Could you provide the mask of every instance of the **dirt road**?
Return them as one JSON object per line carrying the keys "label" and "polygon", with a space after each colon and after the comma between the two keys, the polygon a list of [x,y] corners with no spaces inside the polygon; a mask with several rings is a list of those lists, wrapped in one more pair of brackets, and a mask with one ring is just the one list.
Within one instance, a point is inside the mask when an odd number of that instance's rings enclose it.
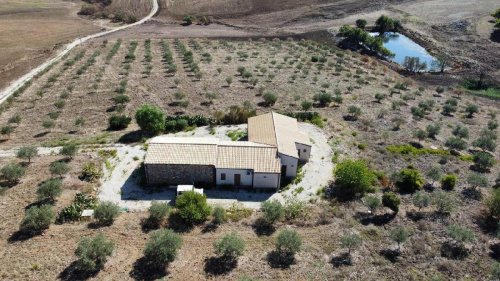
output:
{"label": "dirt road", "polygon": [[4,101],[18,89],[30,80],[49,66],[59,60],[70,51],[77,46],[83,43],[92,39],[104,36],[122,30],[135,26],[140,25],[149,20],[158,12],[159,8],[157,0],[151,0],[153,4],[152,10],[149,15],[138,21],[134,23],[117,27],[112,29],[101,32],[81,38],[77,38],[72,42],[64,47],[64,49],[51,59],[50,59],[41,65],[32,70],[14,82],[0,93],[0,104]]}

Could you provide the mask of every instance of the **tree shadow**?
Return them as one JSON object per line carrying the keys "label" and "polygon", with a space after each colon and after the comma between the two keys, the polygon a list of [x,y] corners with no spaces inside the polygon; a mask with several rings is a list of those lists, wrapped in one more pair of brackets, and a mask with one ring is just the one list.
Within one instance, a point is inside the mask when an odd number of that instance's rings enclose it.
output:
{"label": "tree shadow", "polygon": [[99,270],[90,271],[86,270],[83,270],[78,267],[78,261],[74,261],[67,267],[58,275],[58,278],[64,281],[75,281],[86,280],[92,277],[95,277],[99,272]]}
{"label": "tree shadow", "polygon": [[295,257],[293,253],[277,251],[278,250],[273,250],[267,254],[267,260],[269,265],[273,268],[286,269],[290,268],[291,265],[295,264]]}
{"label": "tree shadow", "polygon": [[206,224],[202,229],[201,232],[205,234],[206,233],[214,232],[214,231],[218,229],[219,226],[217,224],[211,223]]}
{"label": "tree shadow", "polygon": [[474,221],[478,227],[482,230],[483,233],[491,235],[496,235],[497,231],[499,231],[500,223],[496,219],[491,217],[490,215],[485,213],[482,213],[475,216],[474,217]]}
{"label": "tree shadow", "polygon": [[113,221],[109,222],[104,222],[94,221],[92,222],[91,222],[87,225],[88,229],[99,229],[99,228],[111,226],[113,223]]}
{"label": "tree shadow", "polygon": [[195,227],[191,224],[186,223],[180,216],[178,212],[174,212],[168,216],[167,228],[169,228],[178,233],[184,233],[189,232]]}
{"label": "tree shadow", "polygon": [[407,211],[406,214],[408,218],[415,222],[419,221],[426,218],[429,214],[427,212],[421,211]]}
{"label": "tree shadow", "polygon": [[44,198],[46,199],[39,200],[35,202],[28,204],[25,208],[25,210],[27,210],[33,207],[40,207],[44,205],[54,205],[55,201],[49,198]]}
{"label": "tree shadow", "polygon": [[489,256],[497,261],[500,261],[500,243],[496,243],[489,246],[490,250]]}
{"label": "tree shadow", "polygon": [[499,42],[500,44],[500,29],[496,29],[491,33],[490,38],[490,40],[495,42]]}
{"label": "tree shadow", "polygon": [[38,138],[46,136],[48,133],[49,135],[49,131],[47,131],[33,135],[34,138]]}
{"label": "tree shadow", "polygon": [[133,268],[128,275],[135,280],[147,281],[152,280],[156,280],[168,276],[168,264],[164,267],[158,268],[157,266],[153,266],[145,257],[141,257],[134,263]]}
{"label": "tree shadow", "polygon": [[145,233],[149,233],[149,232],[157,229],[160,228],[161,225],[157,222],[148,217],[149,218],[145,218],[141,219],[141,230]]}
{"label": "tree shadow", "polygon": [[43,231],[35,232],[29,232],[21,230],[18,230],[10,236],[7,240],[9,243],[22,242],[30,239],[36,236],[41,235]]}
{"label": "tree shadow", "polygon": [[276,229],[273,225],[268,223],[265,219],[261,218],[258,218],[252,225],[252,227],[255,233],[259,236],[269,236],[273,234],[276,230]]}
{"label": "tree shadow", "polygon": [[343,266],[352,266],[352,258],[350,254],[348,253],[344,253],[336,256],[333,256],[330,262],[335,268],[337,268]]}
{"label": "tree shadow", "polygon": [[393,220],[396,216],[396,214],[392,213],[388,213],[380,215],[372,215],[362,212],[356,212],[354,218],[360,222],[362,224],[366,226],[367,225],[372,224],[378,226],[383,226],[387,224]]}
{"label": "tree shadow", "polygon": [[219,257],[213,257],[205,258],[204,270],[207,275],[211,275],[214,276],[227,274],[237,267],[237,259],[236,259],[232,257],[225,256],[221,256]]}
{"label": "tree shadow", "polygon": [[440,250],[441,254],[441,256],[448,258],[448,259],[463,260],[469,255],[469,251],[461,244],[448,241],[444,243],[443,243]]}
{"label": "tree shadow", "polygon": [[401,251],[398,249],[395,250],[391,249],[384,249],[380,251],[379,254],[388,260],[393,263],[397,262],[399,258],[401,255]]}
{"label": "tree shadow", "polygon": [[461,193],[465,198],[477,201],[481,201],[483,197],[482,193],[480,189],[472,188],[466,188],[462,190]]}

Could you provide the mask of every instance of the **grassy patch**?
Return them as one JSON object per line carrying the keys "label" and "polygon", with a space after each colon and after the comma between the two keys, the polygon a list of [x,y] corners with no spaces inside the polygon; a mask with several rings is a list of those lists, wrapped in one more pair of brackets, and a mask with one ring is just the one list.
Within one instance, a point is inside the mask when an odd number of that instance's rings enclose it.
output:
{"label": "grassy patch", "polygon": [[240,129],[236,130],[229,131],[225,134],[233,141],[236,141],[243,138],[247,136],[247,134],[248,134],[246,130],[241,130]]}
{"label": "grassy patch", "polygon": [[446,155],[450,155],[450,151],[443,149],[418,148],[408,144],[404,144],[402,145],[390,145],[386,147],[387,151],[388,151],[395,154],[406,155],[412,155],[416,156],[425,155],[439,155],[441,156]]}
{"label": "grassy patch", "polygon": [[243,207],[243,205],[237,203],[233,203],[230,208],[226,210],[227,218],[231,221],[236,222],[251,216],[253,211],[251,209]]}

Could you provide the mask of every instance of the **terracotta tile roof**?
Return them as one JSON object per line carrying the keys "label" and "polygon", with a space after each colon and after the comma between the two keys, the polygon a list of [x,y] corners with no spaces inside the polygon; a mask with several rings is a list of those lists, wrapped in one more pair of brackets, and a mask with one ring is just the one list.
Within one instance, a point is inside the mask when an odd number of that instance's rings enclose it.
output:
{"label": "terracotta tile roof", "polygon": [[295,144],[299,143],[311,146],[309,139],[306,135],[299,131],[297,120],[293,118],[273,112],[265,114],[248,119],[248,137],[249,141],[277,146],[278,152],[293,157],[298,158],[298,152]]}
{"label": "terracotta tile roof", "polygon": [[217,160],[216,168],[239,169],[251,169],[258,173],[280,173],[281,166],[279,158],[277,156],[277,149],[276,147],[259,144],[248,142],[228,142],[224,143],[220,143],[218,147]]}

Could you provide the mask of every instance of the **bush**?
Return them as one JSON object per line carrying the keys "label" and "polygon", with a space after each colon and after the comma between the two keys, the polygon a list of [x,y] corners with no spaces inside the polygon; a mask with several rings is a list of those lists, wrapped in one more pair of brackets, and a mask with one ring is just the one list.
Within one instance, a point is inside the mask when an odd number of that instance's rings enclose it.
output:
{"label": "bush", "polygon": [[364,19],[358,19],[357,21],[356,19],[356,23],[355,21],[357,27],[361,29],[365,29],[367,24],[367,21]]}
{"label": "bush", "polygon": [[37,234],[42,232],[43,230],[48,229],[55,216],[55,214],[50,205],[43,205],[39,207],[35,206],[30,208],[26,211],[25,216],[20,226],[20,230],[25,233],[30,234]]}
{"label": "bush", "polygon": [[437,124],[429,124],[426,128],[427,133],[429,138],[435,139],[435,138],[439,133],[441,129],[441,125]]}
{"label": "bush", "polygon": [[458,125],[453,129],[452,134],[455,136],[462,139],[467,139],[469,136],[469,132],[467,128],[463,126],[459,125]]}
{"label": "bush", "polygon": [[396,186],[400,192],[405,192],[412,193],[417,190],[421,190],[425,182],[422,176],[418,170],[409,166],[408,168],[402,169],[397,175],[395,183]]}
{"label": "bush", "polygon": [[235,233],[231,233],[224,236],[218,240],[214,243],[214,247],[218,255],[224,256],[225,257],[234,259],[239,256],[243,254],[245,247],[245,243],[243,239],[239,235]]}
{"label": "bush", "polygon": [[49,179],[41,184],[38,189],[37,191],[38,199],[41,200],[49,199],[54,202],[55,197],[59,196],[62,192],[62,181],[59,179]]}
{"label": "bush", "polygon": [[227,221],[227,218],[226,211],[223,207],[217,206],[219,207],[215,207],[213,213],[213,218],[212,222],[216,225],[219,225]]}
{"label": "bush", "polygon": [[331,94],[329,93],[328,93],[323,92],[319,93],[314,96],[314,100],[320,104],[320,106],[324,107],[330,104],[331,103],[333,98]]}
{"label": "bush", "polygon": [[452,212],[455,208],[455,199],[451,193],[447,193],[442,191],[437,191],[433,193],[433,204],[435,204],[438,212],[444,214],[448,214]]}
{"label": "bush", "polygon": [[282,253],[287,254],[292,254],[292,255],[299,251],[302,245],[302,239],[298,233],[294,230],[293,230],[286,229],[279,232],[276,238],[275,247],[276,245],[276,250]]}
{"label": "bush", "polygon": [[337,197],[343,200],[350,200],[358,196],[363,196],[367,192],[371,191],[373,182],[375,179],[374,173],[370,170],[364,161],[360,160],[345,160],[338,164],[335,170],[335,189]]}
{"label": "bush", "polygon": [[341,245],[343,248],[347,248],[348,250],[348,254],[350,255],[352,249],[358,248],[362,243],[362,239],[359,235],[355,234],[344,234],[340,239]]}
{"label": "bush", "polygon": [[466,108],[465,109],[465,110],[468,114],[468,118],[472,118],[475,112],[476,114],[479,110],[478,106],[474,104],[467,104]]}
{"label": "bush", "polygon": [[79,177],[80,180],[90,182],[96,182],[102,177],[103,173],[101,168],[93,162],[90,162],[85,164]]}
{"label": "bush", "polygon": [[398,226],[391,231],[391,239],[398,244],[398,249],[400,249],[400,244],[404,243],[408,238],[409,235],[407,230],[403,227],[402,226]]}
{"label": "bush", "polygon": [[154,135],[158,134],[164,130],[165,126],[165,115],[162,109],[153,105],[145,104],[140,107],[137,111],[135,117],[137,123],[141,129],[146,132]]}
{"label": "bush", "polygon": [[106,237],[101,233],[96,236],[92,238],[88,237],[84,237],[79,241],[78,246],[75,253],[79,258],[77,265],[80,270],[87,271],[94,271],[102,269],[107,260],[108,257],[112,255],[114,248],[114,243],[106,238]]}
{"label": "bush", "polygon": [[301,106],[302,110],[307,111],[310,109],[311,109],[312,105],[312,102],[308,101],[303,101],[301,104]]}
{"label": "bush", "polygon": [[49,170],[52,175],[56,175],[60,177],[62,177],[62,176],[70,171],[70,166],[66,163],[61,161],[57,161],[50,164],[52,165],[49,166]]}
{"label": "bush", "polygon": [[376,28],[379,33],[382,34],[389,31],[397,31],[401,26],[400,22],[385,15],[381,15],[376,21]]}
{"label": "bush", "polygon": [[88,196],[82,193],[77,193],[75,196],[71,205],[65,207],[58,213],[57,220],[58,223],[63,223],[71,221],[76,221],[80,219],[81,214],[84,209],[95,209],[97,201],[95,197]]}
{"label": "bush", "polygon": [[275,94],[270,92],[265,92],[263,96],[264,102],[264,106],[269,107],[269,106],[273,106],[276,102],[278,98]]}
{"label": "bush", "polygon": [[94,213],[94,217],[100,225],[111,225],[114,221],[115,218],[119,215],[120,211],[120,207],[114,203],[110,202],[102,202],[95,208]]}
{"label": "bush", "polygon": [[189,191],[182,194],[177,198],[175,203],[177,208],[179,212],[180,217],[186,222],[190,224],[204,222],[210,214],[212,209],[208,206],[205,195],[197,193],[193,191]]}
{"label": "bush", "polygon": [[146,245],[144,252],[145,259],[148,261],[149,265],[155,268],[163,268],[165,264],[174,261],[177,255],[177,250],[182,246],[182,240],[181,236],[175,233],[169,229],[161,229],[153,232],[152,233],[149,240]]}
{"label": "bush", "polygon": [[168,214],[170,210],[169,204],[160,202],[155,201],[154,200],[148,210],[149,212],[149,217],[148,219],[149,223],[155,226],[159,226]]}
{"label": "bush", "polygon": [[379,208],[381,204],[381,200],[376,196],[372,195],[368,195],[364,197],[363,196],[362,200],[365,205],[369,208],[371,213],[373,213]]}
{"label": "bush", "polygon": [[486,206],[488,207],[490,215],[495,218],[500,218],[500,189],[498,188],[496,189],[494,189],[491,195],[486,201]]}
{"label": "bush", "polygon": [[473,160],[477,169],[484,172],[488,171],[491,167],[493,167],[495,163],[495,159],[490,153],[481,151],[480,152],[476,152],[473,156]]}
{"label": "bush", "polygon": [[271,224],[271,225],[280,220],[283,219],[284,215],[284,210],[283,206],[279,201],[275,200],[270,200],[262,202],[260,210],[262,211],[264,220],[269,224]]}
{"label": "bush", "polygon": [[480,136],[472,143],[475,146],[480,148],[484,151],[491,151],[491,152],[495,151],[497,145],[496,142],[497,137],[495,133],[491,131],[487,130],[483,130],[485,131],[482,131]]}
{"label": "bush", "polygon": [[457,180],[457,176],[453,174],[447,174],[449,175],[445,175],[441,180],[441,185],[442,189],[450,191],[451,190],[453,190],[456,184]]}
{"label": "bush", "polygon": [[426,192],[422,191],[417,191],[414,195],[413,193],[412,199],[413,205],[417,207],[419,210],[420,211],[421,209],[429,206],[431,202],[431,198]]}
{"label": "bush", "polygon": [[28,146],[24,146],[19,149],[16,156],[21,159],[26,160],[28,160],[28,163],[30,163],[32,158],[36,157],[38,154],[38,150],[36,147]]}
{"label": "bush", "polygon": [[61,155],[65,156],[70,158],[70,159],[74,157],[78,151],[78,146],[75,144],[67,144],[63,146],[60,152]]}
{"label": "bush", "polygon": [[400,206],[401,201],[398,195],[393,192],[387,192],[383,194],[382,200],[382,204],[392,210],[393,212],[398,213],[399,209],[399,204]]}
{"label": "bush", "polygon": [[127,128],[130,123],[132,119],[133,118],[123,115],[114,115],[109,118],[109,129],[112,130],[122,130]]}
{"label": "bush", "polygon": [[9,163],[5,165],[0,169],[0,172],[2,179],[6,181],[10,184],[14,184],[18,182],[20,179],[25,173],[26,169],[22,166],[20,164],[14,163]]}
{"label": "bush", "polygon": [[456,224],[452,224],[447,227],[447,233],[451,238],[460,243],[467,242],[471,242],[475,239],[473,231],[464,227],[462,227]]}
{"label": "bush", "polygon": [[460,138],[455,137],[451,137],[446,140],[445,145],[446,146],[451,149],[459,150],[463,150],[467,148],[467,143],[463,140]]}

